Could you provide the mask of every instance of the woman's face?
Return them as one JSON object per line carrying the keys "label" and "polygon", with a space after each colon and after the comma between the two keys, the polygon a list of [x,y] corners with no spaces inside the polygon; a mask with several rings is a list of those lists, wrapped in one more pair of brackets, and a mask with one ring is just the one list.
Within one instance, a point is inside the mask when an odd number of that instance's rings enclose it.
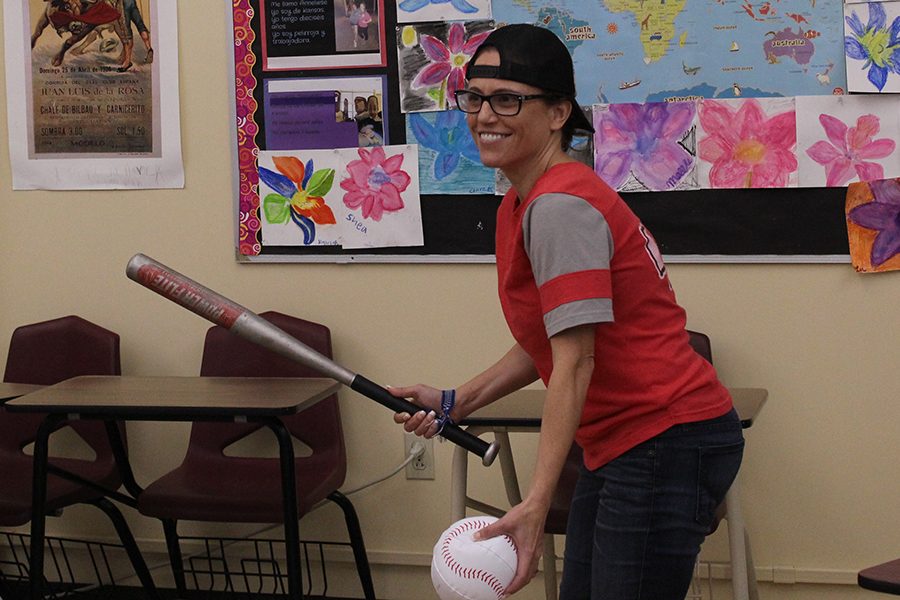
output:
{"label": "woman's face", "polygon": [[364,99],[356,99],[355,102],[355,110],[358,112],[362,112],[366,111],[366,103]]}
{"label": "woman's face", "polygon": [[[540,100],[523,101],[519,114],[512,116],[501,116],[496,114],[486,100],[478,113],[467,114],[467,123],[480,154],[481,161],[485,166],[509,170],[528,165],[528,161],[543,152],[550,143],[559,144],[558,140],[552,138],[553,132],[561,128],[558,115],[559,107]],[[543,90],[530,85],[508,80],[488,78],[474,78],[469,81],[466,89],[485,95],[504,93],[523,95],[542,94]],[[493,66],[500,65],[500,54],[493,48],[486,48],[477,56],[475,64]]]}

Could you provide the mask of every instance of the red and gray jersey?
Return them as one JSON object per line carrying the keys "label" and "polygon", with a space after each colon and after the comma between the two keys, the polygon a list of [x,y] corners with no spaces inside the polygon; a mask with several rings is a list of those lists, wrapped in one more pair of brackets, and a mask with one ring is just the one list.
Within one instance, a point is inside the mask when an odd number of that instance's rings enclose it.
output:
{"label": "red and gray jersey", "polygon": [[596,324],[595,368],[577,435],[588,467],[593,469],[676,424],[721,416],[731,408],[731,399],[710,365],[689,346],[685,311],[677,304],[657,243],[622,199],[582,163],[565,163],[552,167],[538,180],[527,199],[518,199],[514,189],[506,195],[498,212],[496,251],[501,305],[513,336],[532,358],[546,385],[553,369],[549,338],[577,325]]}

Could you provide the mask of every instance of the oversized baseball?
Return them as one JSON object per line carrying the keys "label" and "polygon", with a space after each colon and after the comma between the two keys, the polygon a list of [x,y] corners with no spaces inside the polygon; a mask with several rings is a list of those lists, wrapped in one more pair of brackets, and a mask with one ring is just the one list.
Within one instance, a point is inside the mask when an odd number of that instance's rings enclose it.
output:
{"label": "oversized baseball", "polygon": [[477,542],[473,538],[476,531],[496,521],[495,517],[479,516],[459,520],[442,533],[434,548],[431,572],[434,587],[441,600],[497,600],[504,597],[505,590],[514,577],[517,566],[517,553],[512,539],[504,535]]}

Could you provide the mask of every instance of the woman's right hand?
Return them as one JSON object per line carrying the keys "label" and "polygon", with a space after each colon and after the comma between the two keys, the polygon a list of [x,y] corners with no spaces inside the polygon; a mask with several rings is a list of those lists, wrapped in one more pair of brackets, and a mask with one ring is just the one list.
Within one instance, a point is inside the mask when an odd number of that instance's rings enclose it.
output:
{"label": "woman's right hand", "polygon": [[404,430],[426,438],[432,438],[437,432],[436,419],[441,410],[441,403],[442,391],[435,388],[421,384],[404,387],[387,387],[388,391],[395,396],[408,399],[413,403],[424,408],[411,415],[405,412],[395,413],[394,421],[399,424],[403,424]]}

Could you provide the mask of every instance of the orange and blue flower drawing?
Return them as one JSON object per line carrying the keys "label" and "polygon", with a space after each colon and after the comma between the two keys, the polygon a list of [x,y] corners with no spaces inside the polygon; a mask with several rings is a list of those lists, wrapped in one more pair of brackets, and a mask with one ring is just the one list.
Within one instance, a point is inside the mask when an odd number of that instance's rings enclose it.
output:
{"label": "orange and blue flower drawing", "polygon": [[324,196],[330,191],[333,184],[335,173],[334,169],[325,169],[315,170],[313,160],[308,160],[305,164],[293,156],[277,156],[272,159],[279,173],[260,166],[259,171],[260,180],[275,192],[263,197],[261,205],[266,221],[273,224],[282,224],[292,220],[303,232],[304,244],[309,245],[316,240],[316,224],[327,225],[337,223],[332,210],[325,202]]}
{"label": "orange and blue flower drawing", "polygon": [[851,260],[855,269],[860,272],[873,272],[893,270],[900,270],[900,179],[890,179],[853,183],[848,186],[846,205],[846,213]]}
{"label": "orange and blue flower drawing", "polygon": [[701,186],[712,188],[766,188],[797,186],[798,161],[796,154],[797,133],[796,124],[796,111],[792,99],[765,99],[749,98],[741,100],[701,100],[698,111],[699,131],[698,155],[701,162]]}

